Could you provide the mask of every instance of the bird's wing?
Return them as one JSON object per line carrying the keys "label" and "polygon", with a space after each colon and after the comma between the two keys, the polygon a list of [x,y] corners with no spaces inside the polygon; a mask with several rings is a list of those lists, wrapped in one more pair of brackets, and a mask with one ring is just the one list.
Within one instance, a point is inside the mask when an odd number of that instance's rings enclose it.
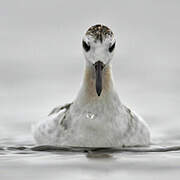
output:
{"label": "bird's wing", "polygon": [[62,109],[68,110],[73,103],[68,103],[62,106],[63,105],[61,105],[54,108],[48,115],[49,116],[53,114],[57,114],[58,113],[62,110],[64,110]]}
{"label": "bird's wing", "polygon": [[142,117],[134,111],[133,111],[127,106],[123,105],[124,107],[124,108],[129,115],[130,116],[130,120],[136,120],[140,121],[144,123],[144,121]]}
{"label": "bird's wing", "polygon": [[123,106],[126,111],[130,116],[131,119],[134,119],[136,115],[133,111],[132,113],[132,110],[128,107],[124,105]]}

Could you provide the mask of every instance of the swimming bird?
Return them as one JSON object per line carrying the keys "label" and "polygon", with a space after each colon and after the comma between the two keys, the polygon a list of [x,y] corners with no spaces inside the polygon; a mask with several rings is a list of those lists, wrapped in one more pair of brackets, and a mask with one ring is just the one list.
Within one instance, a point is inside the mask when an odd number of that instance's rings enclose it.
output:
{"label": "swimming bird", "polygon": [[77,96],[73,102],[65,105],[54,108],[50,114],[49,118],[36,124],[33,129],[34,139],[40,144],[44,144],[62,146],[98,147],[115,147],[138,146],[148,146],[150,143],[150,131],[148,126],[141,117],[131,110],[121,102],[114,86],[111,69],[111,61],[114,53],[116,42],[113,32],[105,25],[98,24],[89,28],[85,34],[82,40],[83,54],[84,52],[86,66],[82,85]]}

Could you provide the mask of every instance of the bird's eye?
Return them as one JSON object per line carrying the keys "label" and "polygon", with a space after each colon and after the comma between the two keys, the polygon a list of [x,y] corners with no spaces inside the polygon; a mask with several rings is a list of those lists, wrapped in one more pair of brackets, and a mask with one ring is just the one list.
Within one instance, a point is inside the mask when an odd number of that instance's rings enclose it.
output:
{"label": "bird's eye", "polygon": [[114,50],[115,46],[115,41],[112,46],[111,44],[110,48],[109,46],[109,51],[110,53]]}
{"label": "bird's eye", "polygon": [[89,45],[84,41],[82,41],[82,44],[85,51],[88,52],[90,49],[90,45]]}

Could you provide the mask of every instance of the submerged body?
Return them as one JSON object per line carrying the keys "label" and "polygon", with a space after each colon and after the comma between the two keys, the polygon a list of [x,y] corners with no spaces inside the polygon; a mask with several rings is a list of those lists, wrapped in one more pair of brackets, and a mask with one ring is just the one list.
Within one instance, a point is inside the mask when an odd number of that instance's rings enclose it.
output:
{"label": "submerged body", "polygon": [[59,107],[55,109],[49,119],[43,121],[34,126],[34,137],[39,144],[44,144],[66,146],[96,147],[107,147],[140,146],[145,146],[149,145],[150,141],[150,132],[148,127],[144,121],[138,116],[128,108],[122,104],[117,93],[114,88],[112,77],[111,69],[111,65],[106,62],[104,67],[97,79],[97,67],[96,69],[86,60],[86,65],[84,79],[80,90],[76,98],[73,103],[65,107],[63,111],[59,111],[64,108]]}

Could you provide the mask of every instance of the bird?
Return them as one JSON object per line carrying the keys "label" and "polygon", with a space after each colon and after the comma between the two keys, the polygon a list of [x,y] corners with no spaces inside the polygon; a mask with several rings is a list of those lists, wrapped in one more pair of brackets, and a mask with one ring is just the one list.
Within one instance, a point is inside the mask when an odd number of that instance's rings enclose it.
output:
{"label": "bird", "polygon": [[82,47],[85,60],[85,69],[82,84],[76,97],[72,103],[68,103],[62,106],[55,107],[50,113],[48,117],[33,126],[33,135],[35,140],[38,144],[45,145],[84,147],[123,147],[146,146],[150,146],[150,129],[146,122],[138,115],[128,107],[122,103],[114,86],[114,83],[112,75],[112,67],[111,62],[115,50],[116,42],[114,34],[110,28],[102,24],[97,24],[89,27],[82,39]]}

